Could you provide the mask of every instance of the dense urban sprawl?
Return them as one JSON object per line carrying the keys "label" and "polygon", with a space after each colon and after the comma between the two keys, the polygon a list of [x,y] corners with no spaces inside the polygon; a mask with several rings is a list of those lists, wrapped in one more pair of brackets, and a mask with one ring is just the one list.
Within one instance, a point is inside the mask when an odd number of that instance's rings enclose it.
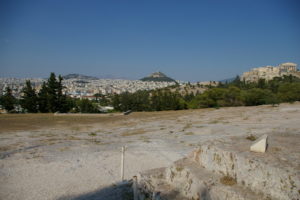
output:
{"label": "dense urban sprawl", "polygon": [[[98,93],[105,95],[110,94],[119,94],[124,92],[128,92],[133,93],[139,90],[150,90],[167,87],[176,84],[173,82],[160,82],[133,80],[111,79],[103,79],[91,80],[79,79],[73,78],[75,79],[69,79],[63,80],[64,90],[68,96],[79,98],[85,97],[88,98]],[[33,87],[38,91],[40,90],[43,82],[47,81],[47,79],[37,78],[0,78],[0,94],[4,93],[6,87],[10,87],[14,96],[18,98],[21,94],[22,89],[25,85],[26,80],[30,80]]]}

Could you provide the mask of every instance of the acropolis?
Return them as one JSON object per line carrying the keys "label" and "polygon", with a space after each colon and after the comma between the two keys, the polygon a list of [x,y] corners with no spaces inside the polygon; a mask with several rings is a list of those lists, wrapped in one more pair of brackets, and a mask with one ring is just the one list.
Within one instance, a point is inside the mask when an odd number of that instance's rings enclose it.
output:
{"label": "acropolis", "polygon": [[300,77],[300,73],[297,69],[297,64],[289,62],[285,63],[283,63],[277,66],[267,66],[256,68],[254,68],[248,72],[244,72],[241,77],[242,82],[243,81],[250,82],[256,82],[260,79],[271,80],[275,77],[281,77],[285,75],[293,75],[299,77]]}

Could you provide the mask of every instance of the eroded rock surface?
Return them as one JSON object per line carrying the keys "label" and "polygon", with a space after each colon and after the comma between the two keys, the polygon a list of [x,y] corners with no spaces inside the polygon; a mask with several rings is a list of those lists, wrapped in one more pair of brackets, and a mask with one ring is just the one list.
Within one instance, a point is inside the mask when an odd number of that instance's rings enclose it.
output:
{"label": "eroded rock surface", "polygon": [[248,151],[252,142],[242,137],[233,137],[229,140],[209,142],[198,147],[187,157],[177,161],[171,166],[166,168],[148,171],[139,175],[139,184],[141,193],[151,193],[161,191],[161,199],[173,199],[168,197],[169,194],[179,194],[181,199],[233,200],[264,199],[296,200],[300,198],[299,190],[300,186],[299,160],[300,154],[300,146],[295,146],[300,137],[299,135],[287,134],[272,134],[269,139],[269,150],[263,154]]}

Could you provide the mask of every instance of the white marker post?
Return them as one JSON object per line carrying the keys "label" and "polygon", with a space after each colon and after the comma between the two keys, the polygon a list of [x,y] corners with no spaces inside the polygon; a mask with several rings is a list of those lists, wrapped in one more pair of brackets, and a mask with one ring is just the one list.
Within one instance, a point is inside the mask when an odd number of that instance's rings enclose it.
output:
{"label": "white marker post", "polygon": [[124,158],[125,152],[125,148],[123,145],[122,149],[121,158],[121,180],[123,183],[124,177]]}
{"label": "white marker post", "polygon": [[138,200],[138,196],[137,181],[137,176],[133,176],[133,192],[134,200]]}

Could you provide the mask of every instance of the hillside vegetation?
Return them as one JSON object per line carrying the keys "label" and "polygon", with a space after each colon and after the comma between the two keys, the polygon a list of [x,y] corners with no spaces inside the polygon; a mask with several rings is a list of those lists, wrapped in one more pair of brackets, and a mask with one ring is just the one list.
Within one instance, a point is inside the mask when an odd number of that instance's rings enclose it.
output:
{"label": "hillside vegetation", "polygon": [[175,80],[165,75],[164,73],[160,72],[157,72],[153,73],[150,75],[139,80],[143,81],[147,81],[162,82],[176,82]]}
{"label": "hillside vegetation", "polygon": [[275,78],[270,81],[260,80],[256,83],[249,83],[242,81],[237,76],[234,81],[227,83],[212,84],[205,86],[193,86],[187,83],[184,93],[178,84],[167,88],[148,91],[138,91],[134,93],[127,92],[120,94],[115,94],[107,96],[100,94],[95,94],[97,100],[79,99],[72,98],[62,93],[63,87],[61,83],[63,77],[59,76],[57,80],[53,72],[48,81],[44,83],[42,89],[38,93],[31,87],[31,83],[28,81],[24,89],[22,98],[18,100],[12,96],[10,88],[6,88],[6,93],[0,97],[0,105],[10,112],[16,112],[17,107],[19,112],[38,112],[42,113],[55,112],[71,112],[94,113],[101,112],[101,106],[113,106],[116,111],[125,111],[129,110],[136,111],[151,111],[174,110],[205,108],[213,108],[235,106],[253,106],[267,104],[275,105],[284,102],[289,102],[300,101],[300,79],[291,75],[282,77]]}
{"label": "hillside vegetation", "polygon": [[208,108],[212,107],[216,108],[220,107],[237,106],[253,106],[267,104],[275,105],[284,102],[292,102],[300,100],[300,79],[293,76],[283,76],[285,77],[276,78],[268,82],[262,79],[255,83],[248,83],[241,81],[239,77],[230,83],[221,83],[217,86],[209,86],[202,94],[187,93],[183,95],[176,90],[169,88],[152,91],[139,91],[133,94],[125,93],[113,96],[112,103],[116,110],[123,111],[127,110],[142,111],[178,110],[184,109]]}

